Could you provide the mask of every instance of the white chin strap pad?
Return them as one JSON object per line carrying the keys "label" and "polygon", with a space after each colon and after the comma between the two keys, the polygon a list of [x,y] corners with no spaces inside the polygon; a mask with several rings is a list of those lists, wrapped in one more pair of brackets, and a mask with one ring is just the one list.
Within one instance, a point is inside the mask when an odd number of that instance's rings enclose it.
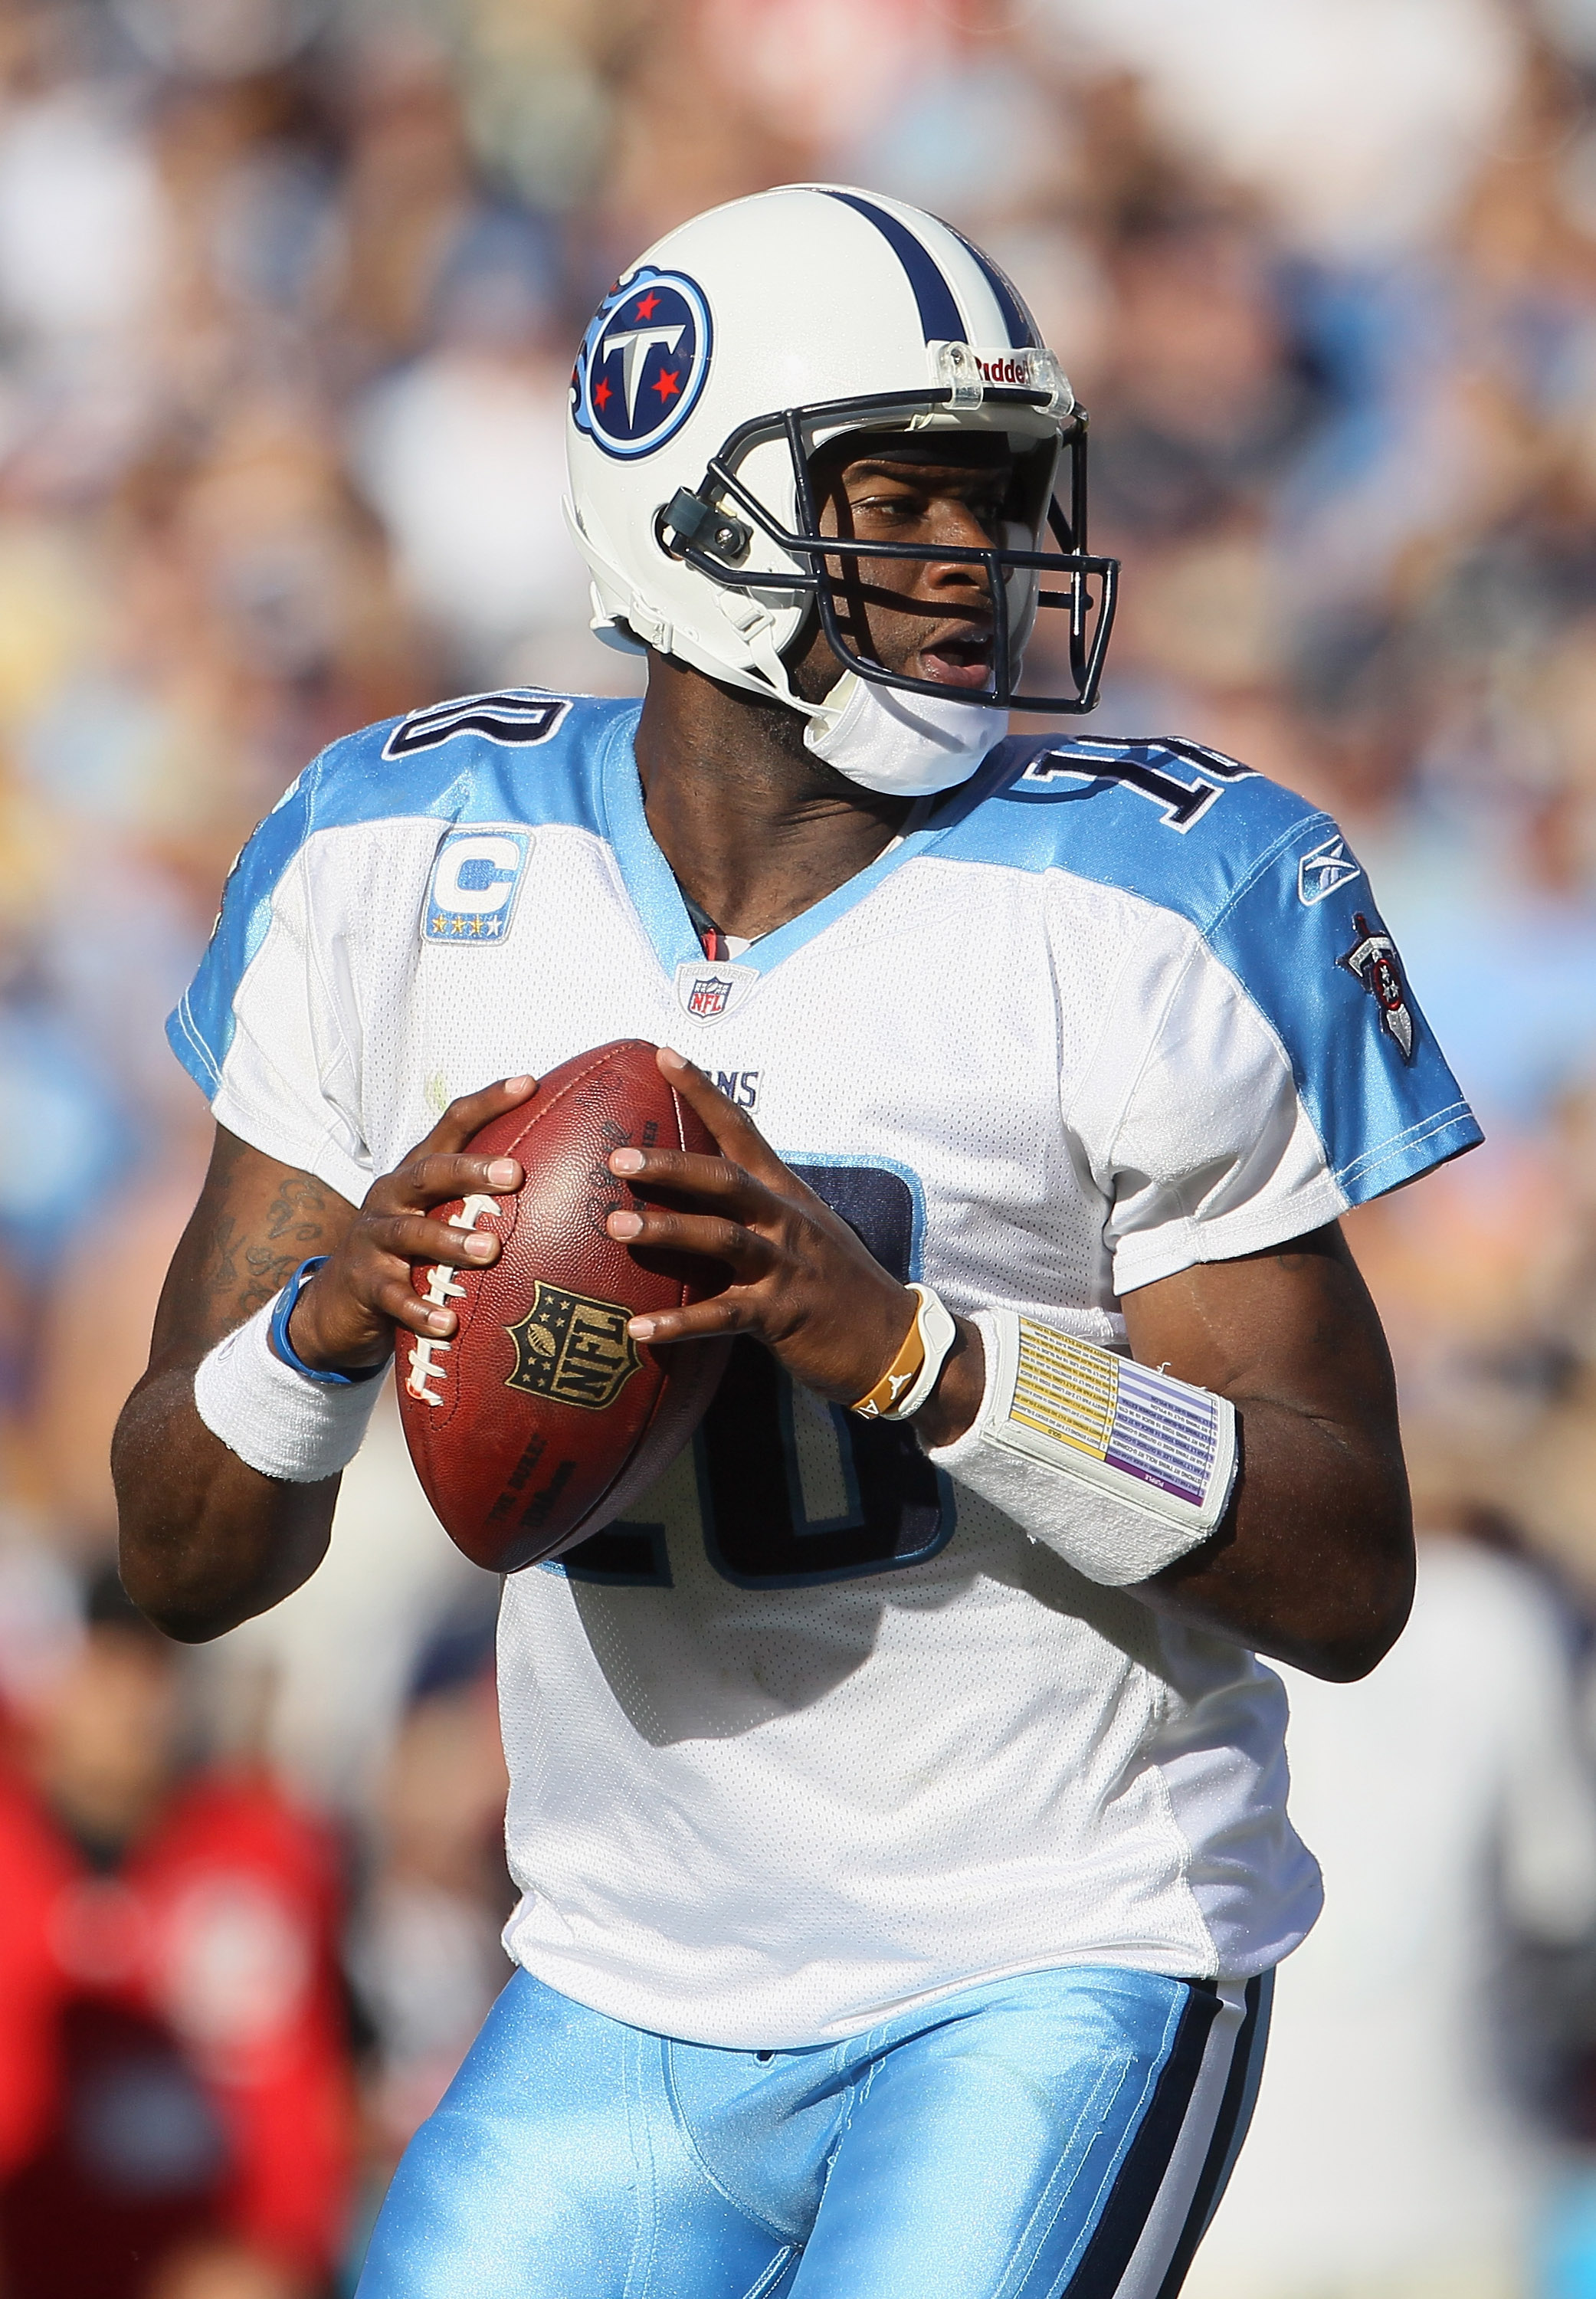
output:
{"label": "white chin strap pad", "polygon": [[964,783],[1006,730],[1007,714],[996,707],[886,688],[847,672],[805,731],[805,743],[815,755],[859,786],[883,794],[916,798],[946,791]]}

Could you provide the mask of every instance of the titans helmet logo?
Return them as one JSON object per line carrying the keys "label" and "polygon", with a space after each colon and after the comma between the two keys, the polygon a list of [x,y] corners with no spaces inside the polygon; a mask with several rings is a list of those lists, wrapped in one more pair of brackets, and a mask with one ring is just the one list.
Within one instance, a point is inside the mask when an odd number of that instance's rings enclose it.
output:
{"label": "titans helmet logo", "polygon": [[676,433],[698,401],[708,371],[712,324],[703,291],[687,275],[644,267],[610,292],[587,330],[572,379],[574,416],[578,427],[610,455],[627,460],[653,452]]}

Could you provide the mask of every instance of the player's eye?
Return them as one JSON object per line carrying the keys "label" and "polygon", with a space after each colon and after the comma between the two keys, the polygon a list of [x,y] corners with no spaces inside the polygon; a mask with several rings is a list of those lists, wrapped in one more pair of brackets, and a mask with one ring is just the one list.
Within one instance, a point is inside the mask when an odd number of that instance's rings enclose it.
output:
{"label": "player's eye", "polygon": [[928,506],[926,497],[919,492],[873,494],[854,500],[853,507],[856,514],[864,513],[874,518],[916,519],[925,516]]}

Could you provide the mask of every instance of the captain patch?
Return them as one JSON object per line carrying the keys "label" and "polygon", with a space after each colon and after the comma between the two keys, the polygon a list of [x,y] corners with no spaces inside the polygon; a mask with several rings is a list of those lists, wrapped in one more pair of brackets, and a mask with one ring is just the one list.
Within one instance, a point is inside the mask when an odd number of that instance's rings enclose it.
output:
{"label": "captain patch", "polygon": [[473,828],[449,833],[438,851],[429,884],[422,930],[425,942],[481,945],[501,941],[509,931],[513,909],[533,842],[532,834],[523,830]]}

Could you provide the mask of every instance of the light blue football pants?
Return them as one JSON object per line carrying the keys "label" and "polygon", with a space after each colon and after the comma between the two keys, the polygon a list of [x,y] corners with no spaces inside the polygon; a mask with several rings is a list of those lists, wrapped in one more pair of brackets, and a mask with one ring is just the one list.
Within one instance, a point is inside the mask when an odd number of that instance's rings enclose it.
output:
{"label": "light blue football pants", "polygon": [[976,1987],[839,2044],[757,2054],[684,2043],[627,2026],[585,2009],[519,1971],[500,1996],[449,2092],[406,2151],[375,2229],[357,2299],[1173,2299],[1224,2187],[1251,2114],[1268,2024],[1269,1979],[1215,1986],[1097,1965],[1058,1970]]}

